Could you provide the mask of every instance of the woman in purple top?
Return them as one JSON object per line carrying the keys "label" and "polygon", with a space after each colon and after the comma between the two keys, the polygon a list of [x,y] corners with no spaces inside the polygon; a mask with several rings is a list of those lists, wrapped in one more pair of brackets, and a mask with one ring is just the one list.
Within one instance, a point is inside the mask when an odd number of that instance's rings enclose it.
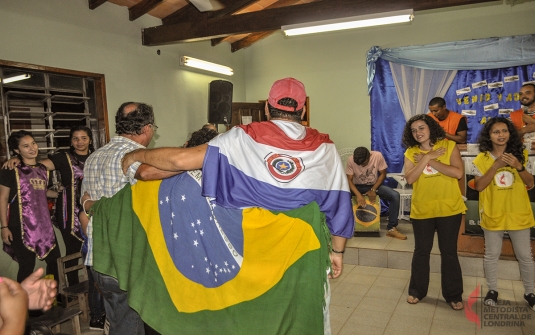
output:
{"label": "woman in purple top", "polygon": [[34,269],[36,256],[47,263],[47,274],[53,274],[54,278],[58,278],[57,260],[60,256],[60,251],[56,244],[56,239],[49,213],[47,199],[48,172],[45,166],[37,162],[38,146],[30,132],[22,130],[12,133],[8,140],[9,149],[19,158],[20,162],[13,170],[0,170],[0,212],[1,234],[4,250],[15,260],[20,264],[16,281],[20,282],[30,275]]}

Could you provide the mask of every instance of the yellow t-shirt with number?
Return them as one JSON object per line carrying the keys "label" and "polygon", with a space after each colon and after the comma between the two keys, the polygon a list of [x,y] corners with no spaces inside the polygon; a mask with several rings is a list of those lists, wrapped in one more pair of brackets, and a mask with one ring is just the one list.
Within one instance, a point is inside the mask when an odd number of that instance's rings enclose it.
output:
{"label": "yellow t-shirt with number", "polygon": [[[491,182],[484,190],[479,193],[479,198],[480,226],[488,230],[520,230],[529,228],[535,226],[535,221],[533,214],[529,197],[525,185],[516,169],[509,166],[498,168]],[[486,173],[491,167],[495,160],[488,152],[482,152],[474,159],[473,163],[482,175]],[[524,149],[525,167],[528,161],[528,152]]]}
{"label": "yellow t-shirt with number", "polygon": [[[413,192],[411,202],[411,208],[410,217],[416,219],[424,219],[438,217],[445,217],[463,213],[467,210],[463,200],[457,179],[445,175],[428,165],[427,165],[419,177],[413,184]],[[433,150],[443,147],[447,150],[444,154],[435,160],[445,164],[450,165],[450,158],[456,144],[454,141],[440,140],[433,146]],[[407,148],[405,155],[408,159],[416,165],[417,164],[414,160],[414,155],[428,152],[420,150],[418,146]]]}

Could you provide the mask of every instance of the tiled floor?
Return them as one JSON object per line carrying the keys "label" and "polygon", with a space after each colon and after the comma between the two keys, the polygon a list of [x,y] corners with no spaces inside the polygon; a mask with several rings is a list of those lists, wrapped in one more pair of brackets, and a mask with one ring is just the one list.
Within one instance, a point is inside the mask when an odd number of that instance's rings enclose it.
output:
{"label": "tiled floor", "polygon": [[[483,286],[483,294],[486,293],[485,278],[479,277],[463,276],[464,288],[465,311],[453,311],[441,295],[440,275],[432,272],[428,296],[414,306],[406,302],[410,271],[395,269],[349,265],[345,265],[344,271],[341,277],[331,281],[332,297],[330,308],[332,335],[383,334],[409,334],[413,335],[424,334],[442,335],[459,334],[535,334],[535,314],[523,300],[524,290],[521,281],[499,280],[500,312],[482,310],[481,299],[477,299],[472,307],[474,318],[480,320],[481,329],[475,323],[468,320],[466,312],[470,310],[466,304],[467,298],[479,285]],[[507,325],[494,325],[498,317],[501,321],[517,322]],[[479,291],[476,291],[479,298]]]}

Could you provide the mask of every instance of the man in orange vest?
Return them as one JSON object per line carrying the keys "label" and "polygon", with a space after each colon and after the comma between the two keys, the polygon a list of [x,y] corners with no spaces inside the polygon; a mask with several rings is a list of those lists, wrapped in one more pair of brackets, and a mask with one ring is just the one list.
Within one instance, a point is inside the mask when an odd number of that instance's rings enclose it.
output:
{"label": "man in orange vest", "polygon": [[428,115],[435,119],[446,132],[446,138],[460,144],[466,143],[467,133],[467,122],[465,117],[453,111],[449,111],[446,107],[446,103],[444,99],[440,97],[434,97],[429,103],[429,111]]}
{"label": "man in orange vest", "polygon": [[524,136],[524,134],[535,132],[535,84],[531,83],[525,83],[521,88],[519,93],[519,97],[522,108],[510,113],[509,117],[521,136]]}

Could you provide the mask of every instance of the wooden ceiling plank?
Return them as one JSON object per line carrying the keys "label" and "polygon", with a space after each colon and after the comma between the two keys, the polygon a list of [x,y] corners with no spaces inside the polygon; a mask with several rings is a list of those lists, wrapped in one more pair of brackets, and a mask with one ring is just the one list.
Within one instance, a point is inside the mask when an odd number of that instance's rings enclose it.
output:
{"label": "wooden ceiling plank", "polygon": [[[300,1],[301,0],[280,0],[276,2],[265,8],[266,9],[281,7],[292,5]],[[227,39],[225,38],[213,38],[215,39],[211,39],[211,46],[215,46],[221,43]],[[232,44],[237,43],[240,41],[235,42],[230,45],[234,45]]]}
{"label": "wooden ceiling plank", "polygon": [[206,19],[206,16],[201,12],[193,5],[190,3],[162,19],[162,23],[165,25],[176,24],[185,21],[191,21],[198,22]]}
{"label": "wooden ceiling plank", "polygon": [[231,51],[234,52],[247,47],[258,41],[267,37],[276,32],[278,31],[276,30],[272,30],[274,31],[268,31],[257,33],[255,33],[251,34],[244,38],[235,42],[231,43]]}
{"label": "wooden ceiling plank", "polygon": [[[231,51],[234,52],[249,46],[256,42],[269,36],[277,31],[276,29],[272,31],[267,31],[258,33],[254,33],[250,34],[244,38],[237,41],[231,43]],[[301,0],[280,0],[266,7],[265,9],[269,9],[282,7],[289,6],[293,5],[299,2]],[[211,39],[211,45],[213,46],[217,45],[225,40],[224,38]]]}
{"label": "wooden ceiling plank", "polygon": [[207,19],[225,16],[236,12],[258,1],[259,0],[229,0],[223,1],[219,1],[226,7],[220,10],[211,12],[201,12],[194,6],[190,3],[173,13],[161,20],[164,25],[180,23],[185,21],[194,22],[198,22],[207,20]]}
{"label": "wooden ceiling plank", "polygon": [[269,9],[253,12],[210,19],[196,25],[187,25],[188,22],[145,28],[142,33],[143,45],[153,46],[183,42],[190,42],[204,40],[237,34],[279,30],[281,26],[286,25],[353,16],[371,14],[406,9],[423,10],[495,1],[496,0],[383,0],[379,1],[371,0],[329,0],[286,7]]}
{"label": "wooden ceiling plank", "polygon": [[211,46],[215,46],[223,42],[226,38],[224,37],[222,38],[215,38],[211,39]]}
{"label": "wooden ceiling plank", "polygon": [[88,0],[88,4],[90,9],[95,9],[106,2],[108,1],[106,0]]}
{"label": "wooden ceiling plank", "polygon": [[260,0],[219,0],[225,7],[220,10],[208,13],[208,17],[211,18],[227,16],[239,11],[254,3],[258,2]]}
{"label": "wooden ceiling plank", "polygon": [[147,13],[151,10],[153,9],[160,4],[164,0],[143,0],[141,1],[135,5],[129,8],[129,21],[133,21]]}

